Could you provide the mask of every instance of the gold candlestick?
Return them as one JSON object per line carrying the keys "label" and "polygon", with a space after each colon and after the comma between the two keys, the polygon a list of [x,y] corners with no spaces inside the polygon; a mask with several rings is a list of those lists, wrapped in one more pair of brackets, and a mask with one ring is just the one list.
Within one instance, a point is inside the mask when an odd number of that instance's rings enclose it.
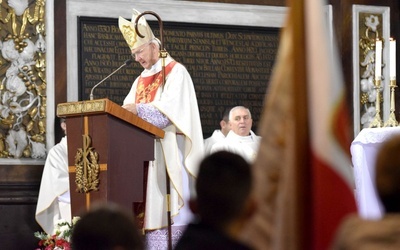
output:
{"label": "gold candlestick", "polygon": [[394,113],[395,109],[395,94],[394,92],[396,87],[397,87],[396,83],[396,79],[391,79],[390,82],[391,97],[390,108],[390,114],[389,119],[385,122],[384,127],[393,127],[398,126],[398,122],[397,121]]}
{"label": "gold candlestick", "polygon": [[379,77],[375,79],[376,98],[376,113],[374,119],[371,123],[369,127],[372,128],[381,128],[383,123],[380,114],[380,91],[381,81],[380,77]]}

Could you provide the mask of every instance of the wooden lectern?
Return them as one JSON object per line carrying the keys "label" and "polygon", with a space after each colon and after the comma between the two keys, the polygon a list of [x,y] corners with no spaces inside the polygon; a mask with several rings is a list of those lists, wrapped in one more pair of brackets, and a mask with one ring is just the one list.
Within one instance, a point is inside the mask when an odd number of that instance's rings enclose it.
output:
{"label": "wooden lectern", "polygon": [[71,201],[71,207],[72,217],[89,208],[94,201],[113,202],[119,204],[131,210],[133,202],[143,202],[143,194],[144,166],[146,162],[154,160],[154,139],[164,138],[164,131],[147,122],[108,99],[62,103],[57,106],[57,117],[66,117]]}

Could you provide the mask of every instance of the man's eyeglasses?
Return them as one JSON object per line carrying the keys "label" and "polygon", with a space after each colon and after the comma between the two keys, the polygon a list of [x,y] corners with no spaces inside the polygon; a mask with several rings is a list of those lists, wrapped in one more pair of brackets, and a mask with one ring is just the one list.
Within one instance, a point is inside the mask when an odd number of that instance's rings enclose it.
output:
{"label": "man's eyeglasses", "polygon": [[142,47],[144,48],[142,48],[136,52],[131,54],[133,58],[137,58],[136,57],[141,55],[146,47],[151,44],[149,43],[146,44]]}

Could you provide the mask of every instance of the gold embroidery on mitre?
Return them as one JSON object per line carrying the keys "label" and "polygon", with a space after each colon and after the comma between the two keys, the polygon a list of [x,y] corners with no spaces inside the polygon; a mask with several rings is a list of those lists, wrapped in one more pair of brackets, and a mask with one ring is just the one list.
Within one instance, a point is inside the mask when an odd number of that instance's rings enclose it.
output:
{"label": "gold embroidery on mitre", "polygon": [[134,23],[136,19],[140,14],[140,12],[134,9],[133,8],[133,12],[131,21],[129,21],[121,17],[119,17],[119,27],[123,36],[131,50],[135,49],[147,43],[153,39],[155,38],[155,37],[152,31],[145,18],[143,17],[142,17],[138,20],[137,27],[140,33],[140,34],[145,37],[140,37],[136,32]]}
{"label": "gold embroidery on mitre", "polygon": [[132,49],[135,45],[137,42],[137,36],[133,28],[129,25],[123,25],[122,33],[125,39],[128,44],[132,51]]}
{"label": "gold embroidery on mitre", "polygon": [[135,48],[135,44],[137,44],[137,35],[135,31],[134,25],[132,23],[121,17],[119,17],[119,27],[122,34],[128,45],[131,50],[134,48]]}

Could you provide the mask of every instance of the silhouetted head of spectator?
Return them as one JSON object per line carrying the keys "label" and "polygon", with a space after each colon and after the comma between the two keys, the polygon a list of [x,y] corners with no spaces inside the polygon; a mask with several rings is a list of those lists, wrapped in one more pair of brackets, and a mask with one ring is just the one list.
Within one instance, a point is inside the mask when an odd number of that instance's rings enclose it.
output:
{"label": "silhouetted head of spectator", "polygon": [[376,185],[378,194],[387,213],[400,213],[400,135],[396,135],[383,143],[381,147],[378,152],[376,160]]}
{"label": "silhouetted head of spectator", "polygon": [[132,213],[126,211],[118,205],[110,203],[105,204],[98,204],[94,206],[79,219],[73,230],[71,242],[73,250],[135,250],[144,249],[143,244],[143,240]]}
{"label": "silhouetted head of spectator", "polygon": [[240,156],[231,152],[219,151],[208,156],[201,162],[196,185],[197,198],[193,205],[195,213],[197,212],[202,221],[215,227],[223,229],[230,226],[231,222],[246,219],[252,215],[255,209],[254,200],[250,198],[252,183],[251,169],[249,163]]}

